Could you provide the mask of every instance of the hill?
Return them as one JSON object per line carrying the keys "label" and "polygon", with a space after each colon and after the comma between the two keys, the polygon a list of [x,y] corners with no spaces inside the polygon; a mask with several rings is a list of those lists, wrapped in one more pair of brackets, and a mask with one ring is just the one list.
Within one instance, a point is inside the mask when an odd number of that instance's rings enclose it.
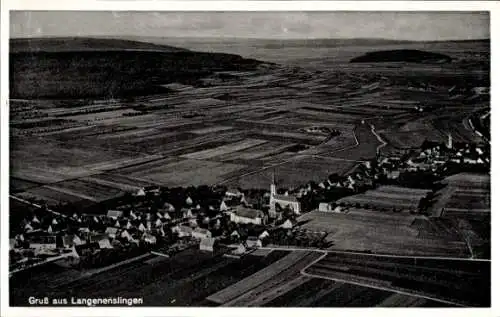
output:
{"label": "hill", "polygon": [[366,63],[389,62],[402,62],[425,63],[434,63],[451,62],[452,58],[444,54],[442,54],[424,51],[411,49],[403,49],[399,50],[391,50],[370,52],[358,57],[356,57],[350,60],[351,63]]}
{"label": "hill", "polygon": [[49,38],[20,38],[10,39],[10,53],[29,52],[64,52],[77,51],[118,50],[145,50],[167,52],[177,52],[188,51],[187,49],[170,46],[123,39],[109,39],[99,38],[77,37],[53,37]]}
{"label": "hill", "polygon": [[47,38],[34,41],[15,40],[11,41],[10,62],[10,90],[11,98],[54,98],[58,99],[79,98],[111,98],[150,94],[166,90],[159,85],[175,82],[194,84],[201,78],[211,74],[216,71],[231,70],[254,70],[261,62],[251,59],[245,59],[240,56],[231,54],[197,52],[169,46],[122,40],[77,38],[67,39],[57,39]]}

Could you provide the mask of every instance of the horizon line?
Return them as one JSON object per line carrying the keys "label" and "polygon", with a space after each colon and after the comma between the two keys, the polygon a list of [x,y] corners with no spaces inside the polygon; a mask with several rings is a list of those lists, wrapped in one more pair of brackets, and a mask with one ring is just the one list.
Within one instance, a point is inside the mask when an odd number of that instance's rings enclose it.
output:
{"label": "horizon line", "polygon": [[175,39],[210,39],[217,40],[215,39],[226,40],[256,40],[287,41],[302,40],[306,41],[319,40],[372,40],[417,43],[428,42],[439,42],[462,41],[491,41],[491,37],[487,38],[468,38],[446,39],[424,40],[397,39],[378,37],[319,37],[287,38],[266,38],[252,37],[230,36],[222,36],[218,37],[214,36],[155,36],[149,35],[145,36],[141,35],[40,35],[32,36],[19,36],[15,37],[9,36],[9,40],[22,39],[32,39],[55,38],[117,38],[115,39],[124,38],[153,38],[166,39],[170,38]]}

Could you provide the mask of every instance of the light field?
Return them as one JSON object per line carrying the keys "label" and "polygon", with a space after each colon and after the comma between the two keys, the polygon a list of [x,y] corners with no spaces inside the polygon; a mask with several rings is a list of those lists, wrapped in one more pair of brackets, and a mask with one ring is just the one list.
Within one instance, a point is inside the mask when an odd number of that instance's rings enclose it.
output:
{"label": "light field", "polygon": [[443,238],[429,239],[419,238],[419,231],[410,226],[416,216],[400,214],[395,216],[390,220],[379,212],[363,212],[359,212],[343,214],[314,211],[300,217],[298,221],[309,221],[301,227],[313,231],[325,231],[329,233],[327,239],[333,243],[332,249],[339,250],[370,251],[374,253],[408,255],[422,255],[468,257],[467,247],[464,242],[460,240],[455,241]]}
{"label": "light field", "polygon": [[190,159],[195,159],[199,160],[208,159],[218,156],[223,155],[253,147],[268,142],[264,140],[252,139],[248,139],[235,143],[218,147],[211,149],[195,152],[181,156]]}

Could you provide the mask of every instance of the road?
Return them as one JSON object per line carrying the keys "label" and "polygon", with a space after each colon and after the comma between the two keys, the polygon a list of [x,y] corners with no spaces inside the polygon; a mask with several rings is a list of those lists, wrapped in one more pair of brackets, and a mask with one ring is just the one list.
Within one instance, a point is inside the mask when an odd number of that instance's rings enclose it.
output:
{"label": "road", "polygon": [[490,262],[492,261],[489,259],[481,259],[459,258],[450,257],[430,256],[420,256],[398,255],[383,254],[371,253],[353,252],[349,251],[333,250],[326,250],[311,248],[307,248],[280,246],[276,246],[272,245],[274,246],[262,247],[261,249],[277,250],[282,251],[312,251],[330,254],[345,254],[358,255],[378,257],[397,258],[401,258],[402,259],[406,258],[428,260],[448,260],[467,261]]}
{"label": "road", "polygon": [[375,127],[374,125],[371,125],[371,130],[372,134],[376,137],[378,141],[382,143],[382,144],[379,145],[376,150],[377,153],[380,153],[380,150],[387,145],[387,141],[386,143],[381,136],[376,132]]}
{"label": "road", "polygon": [[[13,195],[9,195],[10,198],[18,201],[32,206],[38,208],[43,208],[43,206],[18,197]],[[46,211],[55,215],[60,216],[65,218],[69,218],[69,216],[63,214],[52,210],[48,208],[46,208]]]}

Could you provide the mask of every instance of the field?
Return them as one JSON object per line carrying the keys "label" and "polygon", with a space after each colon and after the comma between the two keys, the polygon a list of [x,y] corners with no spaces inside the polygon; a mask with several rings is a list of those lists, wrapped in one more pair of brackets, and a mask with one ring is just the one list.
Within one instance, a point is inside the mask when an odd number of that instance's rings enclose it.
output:
{"label": "field", "polygon": [[205,297],[226,287],[250,275],[285,256],[289,252],[283,251],[274,251],[264,258],[250,255],[240,260],[218,256],[214,256],[210,253],[189,249],[182,252],[170,258],[154,255],[148,255],[138,260],[107,269],[83,271],[62,269],[53,263],[28,272],[24,275],[17,275],[11,278],[11,302],[15,305],[28,305],[24,300],[31,296],[48,296],[59,297],[79,296],[84,297],[90,295],[103,296],[144,297],[144,305],[178,306],[197,305],[206,304]]}
{"label": "field", "polygon": [[370,190],[361,194],[346,197],[337,201],[337,204],[344,204],[348,206],[355,206],[371,209],[378,209],[390,211],[393,210],[416,211],[418,207],[421,198],[425,197],[430,191],[416,189],[412,189],[394,186],[382,186],[374,190]]}
{"label": "field", "polygon": [[[242,41],[213,43],[209,40],[181,40],[179,44],[175,39],[147,38],[154,43],[204,51],[208,47],[228,53],[261,60],[263,65],[259,67],[251,60],[240,59],[233,56],[201,53],[189,55],[190,68],[211,58],[221,58],[206,64],[210,71],[191,75],[204,80],[204,84],[179,76],[176,83],[171,76],[155,76],[146,62],[135,65],[134,71],[121,79],[126,83],[137,71],[150,74],[151,80],[139,80],[130,87],[132,94],[127,97],[54,100],[41,98],[54,93],[53,80],[63,81],[61,95],[79,93],[82,88],[70,88],[72,82],[83,80],[80,76],[68,78],[64,72],[29,93],[40,93],[39,99],[13,101],[11,107],[16,119],[11,122],[11,172],[13,188],[16,192],[36,190],[39,186],[80,179],[96,187],[109,186],[123,192],[137,189],[136,184],[161,184],[172,186],[225,183],[245,187],[268,188],[270,175],[274,170],[282,180],[281,187],[295,187],[311,180],[323,180],[331,173],[346,173],[356,162],[374,158],[377,151],[418,147],[424,139],[443,141],[449,132],[455,139],[482,142],[468,122],[470,113],[489,106],[487,102],[470,98],[465,92],[451,97],[447,90],[454,86],[466,89],[472,85],[488,85],[488,48],[486,42],[412,43],[387,42],[349,44],[322,42],[327,47],[292,42]],[[377,49],[396,49],[399,45],[427,49],[468,60],[478,65],[474,71],[465,71],[466,65],[454,64],[435,66],[422,64],[350,64],[349,59]],[[25,68],[19,59],[13,59],[11,70],[20,69],[12,79],[13,97],[37,76],[52,68],[59,69],[53,56],[62,43],[37,41],[37,45],[52,47],[43,64],[30,59],[38,71],[23,76]],[[167,51],[152,58],[178,70],[171,62],[171,55],[184,56],[187,52],[166,46]],[[65,195],[101,200],[105,198],[85,190],[79,193],[77,187],[63,188]],[[98,40],[90,43],[99,47],[121,47],[135,42]],[[311,127],[323,127],[339,132],[331,136],[304,132]],[[166,85],[168,91],[150,91],[135,97],[137,90],[152,88],[143,86]],[[40,189],[49,201],[64,193],[56,186],[59,190],[57,195],[45,187]],[[229,71],[227,61],[246,64],[240,71]],[[90,67],[94,61],[92,53],[87,50],[82,54],[89,62],[81,67]],[[119,52],[111,52],[101,56],[111,65]],[[123,83],[109,83],[109,89],[123,92]],[[430,107],[431,111],[415,112],[415,106]],[[76,57],[65,51],[62,56],[69,62]],[[21,42],[12,43],[21,48],[16,54],[28,48]],[[277,53],[281,57],[278,64],[269,65],[265,62],[275,62]],[[471,208],[481,209],[480,203],[471,203]],[[124,66],[122,59],[115,67],[121,70]],[[382,144],[374,132],[378,133],[388,146]],[[457,207],[453,204],[448,207],[450,213]],[[421,90],[427,85],[433,85],[433,89]]]}
{"label": "field", "polygon": [[361,210],[355,209],[345,213],[331,213],[315,211],[301,216],[298,220],[306,222],[300,227],[314,231],[324,231],[328,233],[327,239],[333,243],[331,250],[351,250],[361,252],[367,252],[387,254],[410,255],[416,255],[464,257],[468,256],[466,244],[458,237],[448,236],[434,236],[427,234],[428,227],[417,227],[413,224],[417,216],[406,214],[395,214],[391,211],[387,213],[379,211]]}
{"label": "field", "polygon": [[490,261],[473,261],[461,260],[435,259],[398,258],[368,255],[359,255],[340,253],[331,253],[306,269],[306,273],[316,277],[329,277],[336,280],[347,281],[408,292],[412,294],[425,295],[458,304],[486,307],[490,306],[490,290],[489,283],[491,272]]}
{"label": "field", "polygon": [[434,216],[449,218],[475,219],[480,218],[487,220],[489,223],[491,208],[490,175],[483,175],[467,173],[460,173],[446,178],[443,182],[446,186],[438,192],[436,202],[433,206]]}

